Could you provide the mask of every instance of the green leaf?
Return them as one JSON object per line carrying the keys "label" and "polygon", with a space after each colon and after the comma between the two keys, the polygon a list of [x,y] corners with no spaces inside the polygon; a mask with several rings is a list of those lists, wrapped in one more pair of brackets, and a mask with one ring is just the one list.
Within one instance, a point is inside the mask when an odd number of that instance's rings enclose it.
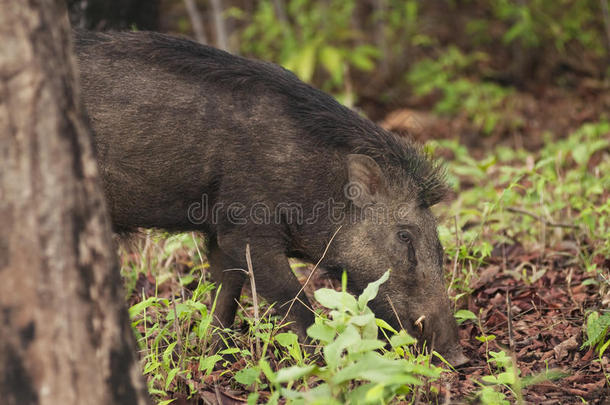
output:
{"label": "green leaf", "polygon": [[291,70],[302,80],[306,82],[310,82],[313,76],[316,62],[317,41],[312,41],[291,56],[284,64],[287,69]]}
{"label": "green leaf", "polygon": [[322,48],[319,55],[321,64],[325,67],[329,74],[330,73],[334,83],[339,84],[343,82],[343,57],[340,50],[332,46],[328,45]]}
{"label": "green leaf", "polygon": [[375,320],[376,324],[379,328],[387,330],[395,334],[399,332],[395,329],[385,321],[381,319],[377,318]]}
{"label": "green leaf", "polygon": [[608,328],[610,325],[610,313],[607,313],[601,316],[598,312],[595,311],[590,314],[587,319],[587,334],[588,338],[586,342],[585,341],[581,347],[582,349],[586,346],[593,346],[600,342],[606,335]]}
{"label": "green leaf", "polygon": [[358,312],[358,306],[356,301],[353,296],[345,292],[338,292],[334,290],[330,289],[323,288],[315,291],[314,296],[317,301],[323,306],[330,309],[335,309],[339,310],[344,308],[355,314]]}
{"label": "green leaf", "polygon": [[336,334],[336,330],[320,321],[317,321],[321,318],[317,318],[315,323],[307,329],[307,335],[313,339],[317,340],[323,343],[327,343],[333,341]]}
{"label": "green leaf", "polygon": [[169,344],[165,350],[162,355],[163,364],[167,367],[169,367],[171,361],[173,356],[173,350],[177,343],[177,341]]}
{"label": "green leaf", "polygon": [[379,340],[373,339],[363,339],[358,342],[352,345],[349,348],[350,353],[360,353],[367,352],[380,349],[384,347],[385,343]]}
{"label": "green leaf", "polygon": [[603,358],[604,353],[610,344],[610,340],[609,340],[604,343],[604,344],[599,347],[598,351],[600,360],[601,360],[602,356]]}
{"label": "green leaf", "polygon": [[294,366],[280,369],[277,373],[276,378],[276,382],[279,383],[294,381],[310,374],[317,367],[314,365],[304,367]]}
{"label": "green leaf", "polygon": [[417,339],[409,335],[406,331],[402,330],[397,334],[391,336],[390,341],[391,346],[394,348],[402,346],[408,346],[413,345],[417,343]]}
{"label": "green leaf", "polygon": [[458,310],[454,315],[459,325],[460,324],[461,324],[467,320],[476,320],[477,316],[472,312],[468,310],[465,310],[461,309],[463,310]]}
{"label": "green leaf", "polygon": [[165,386],[165,390],[168,390],[171,384],[180,370],[178,367],[177,367],[170,370],[167,376]]}
{"label": "green leaf", "polygon": [[254,405],[258,404],[258,401],[260,394],[256,392],[252,393],[250,393],[247,398],[247,404],[250,405]]}
{"label": "green leaf", "polygon": [[353,316],[350,320],[350,324],[351,323],[360,327],[363,327],[367,325],[373,323],[371,324],[375,325],[375,317],[373,313],[371,311],[371,313],[360,315]]}
{"label": "green leaf", "polygon": [[240,349],[238,348],[226,348],[219,352],[219,354],[223,355],[230,354],[235,354],[240,352]]}
{"label": "green leaf", "polygon": [[510,402],[505,399],[507,397],[503,393],[495,391],[492,387],[483,387],[479,393],[479,396],[483,404],[498,405],[510,405]]}
{"label": "green leaf", "polygon": [[261,371],[257,368],[247,368],[240,370],[235,374],[234,379],[237,382],[243,385],[249,386],[249,385],[253,384],[257,381]]}
{"label": "green leaf", "polygon": [[298,343],[298,337],[295,333],[291,332],[287,332],[285,333],[280,333],[275,336],[275,339],[282,347],[289,348],[293,345]]}
{"label": "green leaf", "polygon": [[203,354],[200,358],[198,369],[200,371],[205,371],[206,375],[210,373],[218,361],[222,361],[223,357],[217,354],[215,354],[211,356],[205,356]]}
{"label": "green leaf", "polygon": [[483,343],[493,341],[496,337],[495,335],[491,334],[490,335],[480,336],[475,337],[478,341],[483,342]]}
{"label": "green leaf", "polygon": [[129,308],[129,314],[130,318],[133,318],[138,314],[144,311],[150,306],[157,304],[157,297],[152,296],[146,299],[136,304],[135,304]]}
{"label": "green leaf", "polygon": [[368,389],[365,395],[365,401],[371,403],[383,403],[384,401],[384,397],[385,385],[383,384],[377,384],[372,387]]}
{"label": "green leaf", "polygon": [[269,364],[266,360],[260,358],[259,363],[259,367],[261,370],[265,375],[265,376],[272,384],[275,383],[276,375],[271,368]]}
{"label": "green leaf", "polygon": [[343,352],[346,348],[359,342],[361,338],[354,326],[348,325],[345,330],[335,340],[335,341],[323,347],[324,357],[329,367],[333,368],[337,366]]}
{"label": "green leaf", "polygon": [[364,309],[368,303],[376,297],[378,293],[380,285],[384,283],[384,282],[388,280],[390,274],[390,270],[388,270],[376,281],[369,283],[362,293],[358,298],[358,306],[360,309]]}

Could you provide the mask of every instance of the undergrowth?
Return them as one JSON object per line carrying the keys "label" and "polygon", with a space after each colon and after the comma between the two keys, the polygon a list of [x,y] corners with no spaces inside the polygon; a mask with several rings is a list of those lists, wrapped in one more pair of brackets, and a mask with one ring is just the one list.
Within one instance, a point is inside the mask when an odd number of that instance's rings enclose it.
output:
{"label": "undergrowth", "polygon": [[[262,305],[259,320],[253,319],[251,297],[243,295],[237,321],[243,328],[238,331],[225,330],[228,348],[217,353],[209,349],[210,337],[216,333],[211,323],[217,287],[208,279],[201,235],[192,234],[168,235],[147,231],[134,246],[122,249],[122,270],[131,306],[130,314],[137,337],[149,390],[161,405],[170,403],[179,395],[188,397],[215,386],[220,380],[229,380],[232,387],[249,392],[248,403],[277,403],[285,400],[291,403],[385,403],[400,401],[438,401],[439,388],[454,371],[431,364],[432,355],[417,352],[414,339],[376,319],[366,305],[387,276],[372,284],[357,298],[345,293],[345,277],[339,290],[319,289],[315,294],[316,301],[323,307],[308,333],[319,349],[315,354],[302,349],[295,335],[273,317],[267,305]],[[518,244],[530,250],[571,250],[570,263],[587,274],[586,284],[596,287],[601,298],[610,291],[608,269],[604,266],[610,256],[610,198],[610,123],[600,122],[585,125],[566,138],[550,141],[537,153],[498,147],[483,160],[473,159],[466,148],[454,141],[436,141],[429,144],[430,149],[449,149],[454,156],[448,163],[449,179],[456,189],[456,199],[438,211],[442,218],[439,233],[446,252],[447,276],[456,306],[458,323],[477,322],[479,316],[459,307],[459,301],[471,294],[470,285],[496,248]],[[487,349],[488,374],[480,380],[479,400],[488,404],[522,400],[522,391],[529,385],[562,376],[552,370],[534,375],[522,375],[510,352]],[[594,347],[600,362],[610,343],[608,338],[609,314],[600,308],[585,308],[589,313],[586,322],[583,314],[583,349]],[[526,284],[534,283],[547,270],[542,266],[524,265],[506,271]],[[494,338],[481,327],[479,339],[488,345]],[[379,329],[389,337],[390,346],[377,339]]]}

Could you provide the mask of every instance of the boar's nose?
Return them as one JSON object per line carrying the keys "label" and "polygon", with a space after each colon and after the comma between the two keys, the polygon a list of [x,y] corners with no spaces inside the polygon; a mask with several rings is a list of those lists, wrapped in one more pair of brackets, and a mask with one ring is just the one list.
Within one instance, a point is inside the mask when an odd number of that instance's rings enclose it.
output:
{"label": "boar's nose", "polygon": [[427,342],[448,362],[454,367],[458,367],[471,361],[464,353],[460,344],[457,329],[457,324],[450,310],[446,313],[440,310],[438,313],[420,317],[414,324],[419,330]]}
{"label": "boar's nose", "polygon": [[459,347],[445,354],[441,354],[452,366],[456,368],[468,363],[470,360],[463,352]]}

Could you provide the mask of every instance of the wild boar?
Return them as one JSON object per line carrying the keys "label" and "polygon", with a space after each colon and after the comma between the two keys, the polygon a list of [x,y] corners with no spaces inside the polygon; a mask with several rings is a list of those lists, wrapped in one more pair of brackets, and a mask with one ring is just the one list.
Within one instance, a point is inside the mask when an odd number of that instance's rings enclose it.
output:
{"label": "wild boar", "polygon": [[323,256],[321,264],[332,276],[347,272],[349,289],[356,294],[390,268],[392,273],[371,305],[377,316],[397,327],[401,325],[456,366],[466,361],[458,341],[457,327],[447,296],[443,274],[443,251],[437,235],[437,224],[429,208],[441,200],[447,188],[438,165],[412,143],[381,128],[324,93],[300,81],[294,74],[274,64],[243,58],[184,39],[150,32],[96,33],[77,31],[75,41],[83,98],[93,131],[103,184],[115,229],[122,231],[144,226],[178,231],[199,230],[206,235],[208,258],[213,279],[222,286],[215,314],[218,325],[231,326],[245,277],[244,272],[226,270],[246,267],[246,244],[250,245],[257,291],[280,311],[287,314],[302,339],[315,317],[289,264],[289,256],[316,263]]}

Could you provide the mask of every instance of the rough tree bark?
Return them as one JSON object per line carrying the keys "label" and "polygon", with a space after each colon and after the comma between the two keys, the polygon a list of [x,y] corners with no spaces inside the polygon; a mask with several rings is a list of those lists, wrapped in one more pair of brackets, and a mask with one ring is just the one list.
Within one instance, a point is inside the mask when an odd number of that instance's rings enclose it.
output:
{"label": "rough tree bark", "polygon": [[7,405],[50,404],[146,404],[148,399],[136,359],[134,339],[125,308],[109,225],[87,127],[81,118],[80,102],[75,101],[75,77],[67,16],[63,0],[0,0],[0,183],[0,400]]}

